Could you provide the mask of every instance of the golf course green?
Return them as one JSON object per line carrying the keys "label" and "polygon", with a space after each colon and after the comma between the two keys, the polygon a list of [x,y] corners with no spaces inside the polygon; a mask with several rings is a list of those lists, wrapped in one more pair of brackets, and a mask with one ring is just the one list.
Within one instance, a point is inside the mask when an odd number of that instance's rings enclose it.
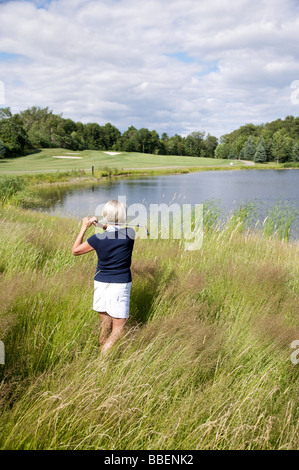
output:
{"label": "golf course green", "polygon": [[66,149],[56,148],[54,149],[45,149],[39,150],[25,156],[0,160],[0,173],[48,172],[60,170],[75,170],[82,169],[87,170],[94,166],[95,170],[101,170],[107,168],[127,170],[148,170],[192,168],[221,167],[232,167],[231,163],[238,166],[244,166],[247,162],[239,161],[233,161],[225,159],[220,159],[182,156],[167,156],[138,153],[98,151],[88,150],[77,152]]}

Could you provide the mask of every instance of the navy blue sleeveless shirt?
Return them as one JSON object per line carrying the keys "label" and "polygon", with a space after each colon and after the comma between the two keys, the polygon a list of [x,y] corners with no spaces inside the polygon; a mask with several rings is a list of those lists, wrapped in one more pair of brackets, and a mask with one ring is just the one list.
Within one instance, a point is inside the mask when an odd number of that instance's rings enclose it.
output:
{"label": "navy blue sleeveless shirt", "polygon": [[94,248],[97,253],[98,261],[96,273],[93,279],[100,282],[117,283],[127,283],[132,281],[131,272],[130,268],[135,236],[135,231],[131,228],[123,228],[114,227],[109,231],[110,226],[105,232],[96,234],[87,239],[90,246]]}

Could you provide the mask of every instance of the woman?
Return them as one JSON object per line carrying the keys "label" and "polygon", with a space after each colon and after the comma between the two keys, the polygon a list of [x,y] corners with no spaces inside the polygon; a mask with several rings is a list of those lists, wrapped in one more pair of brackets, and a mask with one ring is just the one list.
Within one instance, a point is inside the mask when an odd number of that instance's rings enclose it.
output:
{"label": "woman", "polygon": [[125,223],[126,219],[126,210],[124,206],[121,202],[115,200],[111,200],[104,206],[102,214],[104,221],[103,228],[105,229],[104,233],[93,235],[83,243],[83,238],[86,231],[91,225],[96,225],[97,221],[96,217],[88,218],[84,218],[81,230],[72,248],[72,254],[76,256],[85,254],[94,250],[97,252],[98,260],[97,268],[94,280],[94,290],[93,309],[99,313],[101,320],[101,331],[99,340],[102,353],[105,354],[114,344],[121,335],[129,313],[130,292],[132,280],[130,267],[135,235],[135,231],[131,228],[121,228],[118,224]]}

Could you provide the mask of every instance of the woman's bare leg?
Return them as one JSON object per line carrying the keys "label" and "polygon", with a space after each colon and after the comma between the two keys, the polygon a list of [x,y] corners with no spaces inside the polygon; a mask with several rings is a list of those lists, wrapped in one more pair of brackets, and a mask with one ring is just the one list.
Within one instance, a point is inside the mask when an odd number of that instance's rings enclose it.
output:
{"label": "woman's bare leg", "polygon": [[126,322],[127,318],[112,318],[112,331],[110,335],[107,339],[105,343],[103,345],[101,349],[102,353],[105,354],[116,342],[121,336],[123,332],[124,326]]}
{"label": "woman's bare leg", "polygon": [[99,342],[100,346],[104,345],[105,341],[106,342],[111,331],[112,325],[112,318],[105,312],[99,312],[99,313],[101,320],[101,329],[100,333]]}

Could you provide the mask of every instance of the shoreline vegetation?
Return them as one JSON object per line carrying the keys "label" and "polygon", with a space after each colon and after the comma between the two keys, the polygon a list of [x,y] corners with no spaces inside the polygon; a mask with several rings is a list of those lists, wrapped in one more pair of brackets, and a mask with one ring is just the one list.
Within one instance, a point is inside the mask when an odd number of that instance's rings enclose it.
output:
{"label": "shoreline vegetation", "polygon": [[[109,169],[102,171],[95,171],[93,175],[88,175],[86,171],[82,170],[60,171],[53,173],[45,173],[30,175],[15,176],[7,175],[0,176],[0,195],[1,205],[4,206],[8,204],[28,209],[46,208],[51,206],[53,201],[42,195],[41,191],[51,188],[61,188],[70,189],[75,187],[100,185],[106,182],[121,179],[127,179],[152,176],[180,174],[201,171],[221,171],[221,168],[216,167],[212,170],[207,168],[200,170],[192,168],[186,169],[180,169],[176,172],[169,170],[165,170],[161,171],[153,170],[147,172],[141,171],[125,171],[114,169]],[[235,166],[234,170],[244,169],[245,167],[236,168]],[[254,167],[246,167],[246,169],[251,169]]]}
{"label": "shoreline vegetation", "polygon": [[[58,153],[62,156],[67,155],[65,149],[43,149],[39,152],[35,152],[24,157],[1,161],[0,172],[0,194],[3,204],[8,202],[25,207],[34,207],[43,206],[45,202],[39,197],[38,192],[41,188],[60,186],[69,187],[81,185],[100,184],[108,180],[113,180],[123,178],[134,178],[150,176],[166,175],[205,171],[230,171],[260,169],[299,169],[299,162],[288,162],[279,164],[271,162],[261,164],[239,160],[222,160],[194,157],[184,157],[148,155],[124,152],[116,155],[108,155],[104,152],[84,151],[75,155],[82,155],[82,160],[74,160],[72,169],[68,169],[69,161],[51,158]],[[43,165],[50,165],[52,168],[45,169]],[[82,166],[82,161],[85,168],[78,168],[78,165]],[[130,168],[123,168],[126,164]]]}
{"label": "shoreline vegetation", "polygon": [[299,279],[298,240],[286,242],[282,217],[280,234],[272,213],[272,225],[265,222],[262,234],[248,228],[247,222],[252,213],[250,205],[231,215],[221,227],[217,207],[208,202],[204,208],[204,235],[202,248],[197,251],[185,251],[181,240],[136,240],[132,264],[133,281],[129,319],[125,334],[104,360],[99,358],[98,336],[100,321],[92,310],[93,277],[96,264],[94,254],[76,258],[71,255],[71,247],[78,229],[78,221],[40,213],[7,204],[0,207],[0,339],[5,345],[5,365],[0,365],[0,449],[96,449],[111,450],[174,449],[299,449],[299,421],[298,394],[299,365],[291,361],[292,342],[299,339]]}

